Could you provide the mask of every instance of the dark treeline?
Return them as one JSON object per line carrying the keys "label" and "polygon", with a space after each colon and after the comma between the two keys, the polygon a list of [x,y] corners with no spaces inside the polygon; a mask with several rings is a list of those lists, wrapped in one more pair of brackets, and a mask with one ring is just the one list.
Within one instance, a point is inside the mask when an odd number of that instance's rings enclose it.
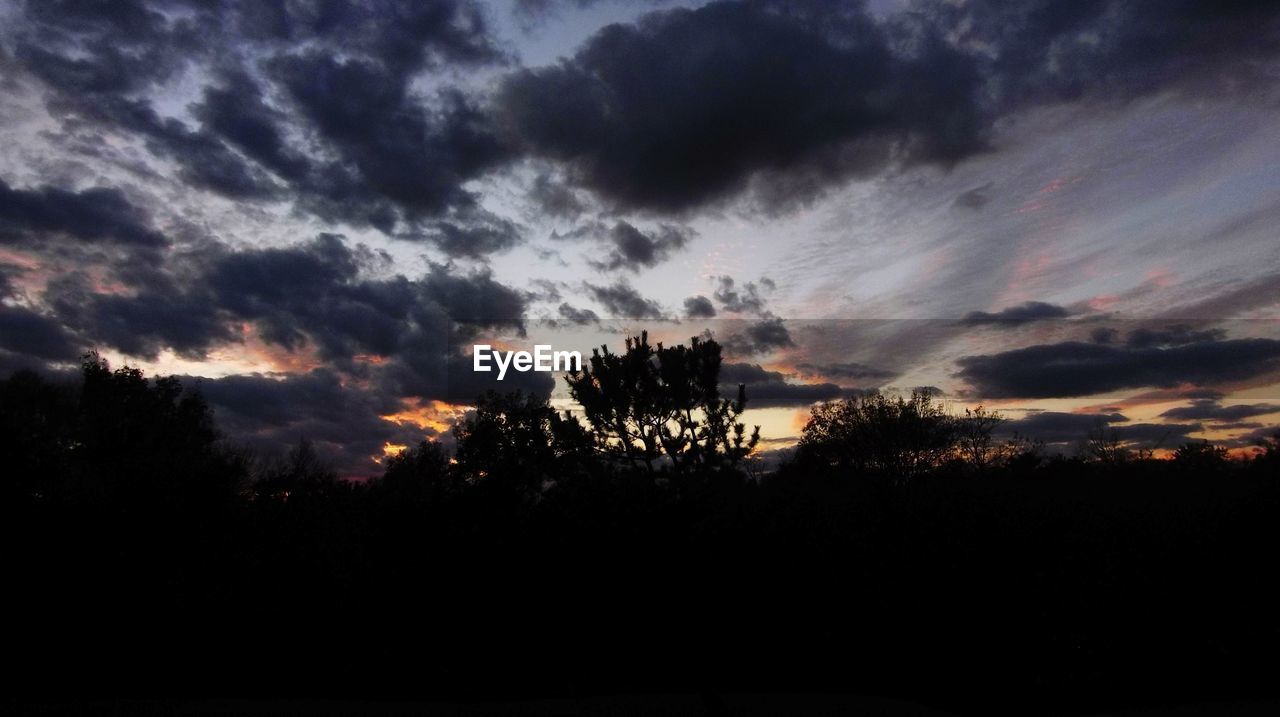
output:
{"label": "dark treeline", "polygon": [[454,451],[427,441],[389,460],[383,477],[366,483],[341,481],[304,442],[281,460],[260,460],[224,441],[199,393],[91,358],[75,385],[61,385],[23,371],[0,383],[0,438],[4,459],[5,570],[13,694],[99,696],[177,695],[386,696],[452,699],[673,691],[818,691],[890,696],[969,713],[1085,711],[1139,704],[1269,696],[1280,659],[1280,584],[1274,574],[1280,535],[1280,444],[1273,442],[1251,461],[1232,461],[1212,445],[1184,445],[1172,460],[1154,460],[1099,434],[1081,458],[1048,457],[1032,442],[992,438],[1001,417],[981,409],[952,417],[928,395],[866,397],[816,407],[793,460],[767,475],[754,475],[749,458],[760,437],[739,420],[748,396],[720,397],[720,348],[712,340],[665,348],[637,336],[622,354],[598,353],[569,382],[584,419],[557,414],[542,398],[488,394],[456,430]]}

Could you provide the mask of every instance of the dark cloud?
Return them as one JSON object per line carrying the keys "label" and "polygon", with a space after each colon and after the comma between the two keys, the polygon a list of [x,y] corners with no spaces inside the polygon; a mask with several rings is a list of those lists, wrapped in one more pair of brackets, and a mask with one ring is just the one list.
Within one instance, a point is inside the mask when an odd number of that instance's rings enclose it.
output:
{"label": "dark cloud", "polygon": [[757,408],[809,405],[816,402],[841,398],[860,393],[855,390],[846,389],[832,383],[788,383],[786,375],[780,372],[766,370],[757,364],[741,363],[726,363],[721,366],[720,382],[722,395],[734,396],[738,385],[745,385],[749,407]]}
{"label": "dark cloud", "polygon": [[1105,345],[1114,343],[1118,340],[1119,332],[1117,329],[1109,327],[1097,327],[1090,331],[1090,340],[1095,343]]}
{"label": "dark cloud", "polygon": [[25,272],[22,268],[11,264],[0,262],[0,300],[7,299],[16,295],[18,290],[13,283],[14,279],[21,276]]}
{"label": "dark cloud", "polygon": [[261,168],[231,149],[216,136],[192,129],[179,120],[161,117],[146,98],[107,97],[95,102],[85,97],[79,108],[83,116],[141,135],[151,153],[173,160],[179,167],[179,177],[187,183],[235,199],[270,199],[280,195],[280,187]]}
{"label": "dark cloud", "polygon": [[320,454],[343,475],[362,477],[381,473],[381,468],[372,460],[382,455],[384,443],[412,445],[434,432],[409,423],[392,423],[379,417],[397,413],[401,406],[394,399],[351,385],[338,373],[328,369],[317,369],[310,372],[280,378],[252,374],[210,379],[185,378],[184,384],[197,387],[210,403],[220,427],[238,442],[266,455],[280,455],[303,439],[313,442]]}
{"label": "dark cloud", "polygon": [[285,124],[288,119],[284,113],[269,106],[259,83],[243,70],[233,70],[225,74],[222,84],[205,86],[203,101],[192,106],[193,113],[201,121],[206,132],[219,137],[285,180],[302,182],[314,170],[312,162],[306,155],[289,145],[285,138]]}
{"label": "dark cloud", "polygon": [[723,343],[727,352],[736,356],[750,356],[769,353],[778,349],[791,347],[795,345],[788,330],[781,319],[772,316],[752,324],[742,331],[731,335]]}
{"label": "dark cloud", "polygon": [[447,221],[439,222],[425,235],[450,257],[478,258],[510,249],[520,243],[523,238],[520,226],[509,220],[486,214],[475,214],[465,223]]}
{"label": "dark cloud", "polygon": [[856,381],[882,382],[893,379],[898,375],[894,372],[885,370],[858,363],[841,363],[823,364],[801,363],[795,367],[804,375]]}
{"label": "dark cloud", "polygon": [[1190,434],[1202,432],[1205,428],[1200,424],[1139,423],[1129,424],[1115,428],[1116,437],[1123,442],[1137,447],[1173,449],[1182,444],[1193,440]]}
{"label": "dark cloud", "polygon": [[466,0],[437,0],[425,3],[414,0],[373,0],[369,2],[279,2],[245,3],[238,18],[246,35],[266,42],[292,45],[319,42],[349,54],[361,54],[401,71],[442,63],[479,64],[503,60],[503,54],[490,34],[486,12],[480,4]]}
{"label": "dark cloud", "polygon": [[425,295],[433,299],[448,312],[449,317],[455,321],[481,327],[510,327],[523,331],[524,299],[520,293],[493,279],[490,270],[484,269],[468,274],[462,274],[445,265],[433,264],[421,283]]}
{"label": "dark cloud", "polygon": [[1033,440],[1043,441],[1047,444],[1067,444],[1085,441],[1091,433],[1110,427],[1114,424],[1126,422],[1130,419],[1119,413],[1089,414],[1043,411],[1030,413],[1024,418],[1008,421],[1001,425],[998,430],[1001,435],[1017,435]]}
{"label": "dark cloud", "polygon": [[992,199],[990,191],[993,185],[991,181],[980,186],[975,187],[959,194],[953,202],[953,206],[973,210],[977,210],[987,205]]}
{"label": "dark cloud", "polygon": [[1186,325],[1175,325],[1159,328],[1140,328],[1130,331],[1126,339],[1126,345],[1133,348],[1142,348],[1176,346],[1204,342],[1219,341],[1225,337],[1225,332],[1219,329],[1210,329],[1198,330]]}
{"label": "dark cloud", "polygon": [[586,204],[576,193],[546,173],[542,173],[535,178],[528,192],[528,197],[543,216],[555,219],[576,219],[586,211]]}
{"label": "dark cloud", "polygon": [[1222,405],[1219,401],[1212,399],[1196,400],[1187,406],[1176,407],[1162,413],[1160,417],[1187,420],[1200,420],[1224,422],[1237,422],[1244,419],[1272,413],[1280,413],[1280,405],[1263,403],[1255,404],[1248,404]]}
{"label": "dark cloud", "polygon": [[999,427],[997,433],[1002,436],[1016,435],[1057,447],[1082,446],[1092,437],[1115,438],[1123,443],[1139,447],[1159,447],[1172,448],[1191,439],[1189,434],[1204,430],[1201,424],[1130,423],[1128,418],[1119,413],[1089,414],[1044,411],[1032,413],[1023,418],[1006,422]]}
{"label": "dark cloud", "polygon": [[590,261],[591,266],[599,270],[608,271],[622,269],[637,271],[642,268],[651,268],[666,260],[672,252],[684,248],[692,231],[668,225],[660,225],[655,231],[648,233],[643,232],[627,222],[617,222],[608,233],[610,251],[603,261]]}
{"label": "dark cloud", "polygon": [[83,242],[110,242],[151,247],[164,246],[167,242],[164,236],[152,228],[147,213],[134,205],[117,189],[102,187],[73,191],[47,186],[30,190],[14,189],[0,179],[0,242],[39,242],[48,237],[70,237]]}
{"label": "dark cloud", "polygon": [[1008,307],[996,312],[975,311],[968,314],[961,320],[961,324],[973,326],[979,325],[1018,326],[1038,321],[1069,317],[1070,313],[1066,308],[1043,302],[1032,301],[1020,305]]}
{"label": "dark cloud", "polygon": [[974,99],[979,83],[972,58],[948,47],[938,32],[917,22],[879,26],[856,4],[754,2],[716,2],[695,10],[677,9],[649,14],[633,25],[610,25],[592,36],[573,56],[554,66],[517,71],[503,83],[498,102],[508,122],[531,153],[564,163],[575,182],[619,206],[669,211],[687,209],[745,189],[754,176],[769,175],[764,201],[781,205],[810,196],[833,180],[885,167],[892,157],[901,162],[949,162],[983,147],[982,124]]}
{"label": "dark cloud", "polygon": [[508,159],[509,151],[490,128],[488,119],[467,97],[456,91],[439,92],[434,108],[426,105],[410,91],[407,78],[378,63],[356,59],[339,60],[331,54],[315,52],[279,56],[270,63],[271,74],[281,85],[297,110],[341,158],[354,169],[366,189],[396,204],[410,218],[440,214],[448,209],[474,205],[474,198],[461,185]]}
{"label": "dark cloud", "polygon": [[[575,54],[555,65],[513,73],[499,92],[500,109],[531,153],[562,163],[575,183],[620,207],[678,212],[755,188],[765,207],[792,205],[852,176],[900,164],[954,162],[983,150],[993,121],[1028,105],[1083,100],[1122,100],[1184,86],[1222,93],[1271,83],[1271,63],[1280,53],[1280,14],[1272,1],[1248,0],[1223,4],[1192,0],[974,1],[924,0],[875,22],[858,3],[759,1],[713,2],[702,7],[652,13],[631,24],[610,25],[593,35]],[[976,210],[989,201],[988,185],[961,193],[954,205]]]}
{"label": "dark cloud", "polygon": [[1223,423],[1214,423],[1208,424],[1208,429],[1216,431],[1247,430],[1258,429],[1268,425],[1260,422],[1240,421],[1234,421]]}
{"label": "dark cloud", "polygon": [[1275,57],[1280,43],[1280,13],[1273,2],[1254,0],[1218,3],[1201,0],[1082,0],[1078,2],[975,0],[963,3],[929,0],[915,6],[934,25],[952,28],[952,41],[959,46],[982,48],[982,68],[990,92],[1000,104],[1014,107],[1034,102],[1113,97],[1124,99],[1177,86],[1212,85],[1221,90],[1266,77],[1266,71],[1257,61]]}
{"label": "dark cloud", "polygon": [[7,353],[32,359],[33,363],[47,361],[72,361],[86,348],[56,320],[37,312],[17,306],[0,305],[0,349]]}
{"label": "dark cloud", "polygon": [[684,308],[686,317],[693,319],[706,318],[713,318],[716,314],[715,308],[711,300],[704,296],[698,295],[689,297],[684,300]]}
{"label": "dark cloud", "polygon": [[608,311],[613,319],[663,319],[663,309],[658,303],[643,296],[626,282],[620,281],[612,285],[597,285],[586,283],[585,287],[588,293]]}
{"label": "dark cloud", "polygon": [[61,320],[78,329],[93,340],[95,346],[109,346],[131,356],[155,359],[165,347],[186,358],[202,359],[213,345],[239,340],[238,336],[226,321],[227,315],[209,302],[206,296],[159,289],[145,289],[133,295],[95,293],[76,286],[77,281],[69,280],[52,285],[47,293]]}
{"label": "dark cloud", "polygon": [[[451,266],[434,264],[420,278],[370,278],[365,270],[376,258],[364,248],[351,249],[337,235],[323,234],[311,241],[291,246],[233,252],[222,250],[200,260],[197,269],[180,278],[165,274],[133,295],[96,294],[81,274],[54,281],[46,293],[60,320],[84,332],[98,343],[132,355],[155,357],[163,349],[198,358],[214,347],[243,340],[242,325],[249,324],[260,339],[293,352],[311,351],[334,370],[348,372],[391,396],[468,401],[475,397],[465,393],[478,380],[462,375],[463,349],[484,331],[524,333],[525,295],[494,280],[487,270],[463,272]],[[520,377],[505,383],[546,390],[542,380]]]}
{"label": "dark cloud", "polygon": [[[337,2],[267,2],[194,4],[124,0],[118,3],[45,2],[25,4],[5,38],[19,64],[51,90],[48,108],[68,126],[91,126],[141,137],[152,154],[177,163],[179,180],[236,199],[293,199],[297,206],[324,219],[392,231],[395,224],[471,206],[475,200],[460,186],[507,159],[509,153],[490,130],[487,115],[459,91],[443,89],[433,97],[420,97],[410,88],[418,72],[450,63],[473,65],[507,60],[489,34],[483,6],[470,0]],[[192,65],[200,65],[213,78],[191,109],[198,126],[156,112],[160,93]],[[258,79],[257,67],[265,65],[270,84]]]}
{"label": "dark cloud", "polygon": [[[736,288],[735,280],[729,276],[718,276],[717,280],[718,286],[713,293],[715,299],[725,311],[737,313],[763,313],[765,309],[765,300],[761,295],[760,289],[755,282],[746,282],[740,289]],[[759,283],[767,290],[772,290],[774,286],[771,280],[764,278]]]}
{"label": "dark cloud", "polygon": [[598,315],[593,311],[588,309],[577,308],[567,303],[562,303],[558,308],[559,315],[566,320],[576,325],[588,325],[597,323],[599,319]]}
{"label": "dark cloud", "polygon": [[959,376],[969,382],[978,395],[986,397],[1016,397],[1037,398],[1083,396],[1115,390],[1145,387],[1171,388],[1184,384],[1215,384],[1252,378],[1280,370],[1280,341],[1259,338],[1202,342],[1170,347],[1137,348],[1074,342],[1033,346],[995,354],[962,358],[957,362],[961,369]]}

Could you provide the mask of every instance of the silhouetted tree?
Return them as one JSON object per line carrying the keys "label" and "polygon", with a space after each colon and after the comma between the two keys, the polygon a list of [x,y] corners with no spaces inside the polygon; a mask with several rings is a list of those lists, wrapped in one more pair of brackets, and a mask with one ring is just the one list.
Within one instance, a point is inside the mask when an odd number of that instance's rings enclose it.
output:
{"label": "silhouetted tree", "polygon": [[981,472],[987,470],[993,464],[1009,454],[1010,446],[1000,443],[994,439],[992,432],[1007,420],[997,411],[991,411],[980,405],[973,409],[965,408],[965,415],[956,421],[956,447],[961,458],[975,469]]}
{"label": "silhouetted tree", "polygon": [[1088,433],[1085,440],[1085,454],[1088,459],[1105,466],[1115,467],[1123,465],[1135,459],[1135,454],[1121,439],[1118,431],[1114,428],[1110,428],[1100,419]]}
{"label": "silhouetted tree", "polygon": [[288,453],[283,459],[269,462],[254,483],[254,491],[260,497],[284,501],[323,497],[330,494],[338,487],[339,479],[332,467],[320,457],[311,441],[304,436]]}
{"label": "silhouetted tree", "polygon": [[814,407],[804,428],[797,450],[797,459],[802,462],[885,474],[900,480],[905,480],[942,464],[954,451],[958,438],[957,423],[927,390],[916,390],[909,397],[889,397],[879,393],[822,404]]}
{"label": "silhouetted tree", "polygon": [[1262,439],[1259,444],[1262,450],[1255,455],[1252,466],[1255,470],[1269,477],[1280,477],[1280,432],[1266,438]]}
{"label": "silhouetted tree", "polygon": [[432,441],[423,441],[416,446],[410,447],[391,457],[387,462],[385,472],[379,484],[380,488],[394,499],[415,502],[429,502],[455,492],[458,488],[450,470],[447,456],[442,446]]}
{"label": "silhouetted tree", "polygon": [[718,384],[722,348],[716,341],[692,338],[689,346],[650,346],[646,331],[627,340],[624,354],[612,354],[606,345],[594,351],[586,367],[567,376],[572,397],[583,407],[598,453],[653,472],[656,463],[665,457],[677,473],[734,465],[753,450],[759,442],[759,425],[749,435],[741,419],[747,400],[744,386],[739,386],[736,400],[721,399]]}
{"label": "silhouetted tree", "polygon": [[1191,472],[1215,472],[1220,471],[1227,467],[1229,462],[1227,449],[1213,444],[1207,441],[1186,442],[1175,450],[1172,457],[1175,466]]}
{"label": "silhouetted tree", "polygon": [[76,444],[76,431],[78,427],[77,399],[69,387],[52,384],[32,371],[20,371],[0,383],[0,453],[5,459],[3,490],[7,498],[23,501],[44,501],[61,497],[67,487],[66,480],[73,472],[71,451]]}
{"label": "silhouetted tree", "polygon": [[478,398],[474,413],[453,429],[456,442],[456,470],[463,479],[473,483],[481,480],[502,483],[529,499],[542,491],[545,483],[555,480],[560,470],[568,471],[589,452],[589,439],[577,422],[556,413],[545,399],[521,392],[502,394],[491,391]]}
{"label": "silhouetted tree", "polygon": [[148,381],[138,369],[126,367],[114,370],[96,354],[88,354],[83,361],[79,386],[57,387],[30,373],[18,373],[5,382],[3,389],[6,454],[17,468],[21,489],[30,496],[133,505],[183,502],[204,504],[232,498],[244,474],[243,464],[222,444],[210,409],[199,392],[186,390],[176,378],[164,377]]}

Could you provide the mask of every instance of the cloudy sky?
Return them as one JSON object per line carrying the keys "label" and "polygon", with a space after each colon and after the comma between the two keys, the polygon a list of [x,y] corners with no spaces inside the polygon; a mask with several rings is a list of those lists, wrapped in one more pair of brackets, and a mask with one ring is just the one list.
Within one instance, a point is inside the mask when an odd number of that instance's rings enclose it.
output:
{"label": "cloudy sky", "polygon": [[[1138,444],[1161,447],[1206,437],[1243,450],[1280,423],[1280,10],[1273,2],[1169,0],[941,0],[857,2],[328,1],[2,0],[0,12],[0,370],[67,371],[85,351],[198,383],[231,436],[267,452],[309,437],[349,476],[375,474],[386,451],[446,432],[475,394],[495,383],[469,370],[472,343],[586,350],[642,329],[671,342],[709,331],[726,347],[725,383],[743,383],[771,448],[793,440],[812,402],[868,391],[935,387],[955,409],[979,403],[1002,409],[1019,432],[1068,450],[1100,423]],[[541,391],[568,408],[562,387],[546,374],[509,375],[500,388]]]}

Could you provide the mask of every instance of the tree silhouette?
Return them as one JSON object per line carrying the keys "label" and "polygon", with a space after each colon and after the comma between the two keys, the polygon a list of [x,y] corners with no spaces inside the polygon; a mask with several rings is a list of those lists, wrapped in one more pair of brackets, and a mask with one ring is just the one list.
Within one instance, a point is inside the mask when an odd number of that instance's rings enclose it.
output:
{"label": "tree silhouette", "polygon": [[1188,442],[1181,445],[1173,452],[1172,460],[1176,466],[1185,470],[1198,473],[1211,473],[1220,471],[1228,465],[1228,450],[1224,447],[1218,446],[1204,440],[1202,441]]}
{"label": "tree silhouette", "polygon": [[8,498],[20,501],[42,501],[60,498],[73,471],[71,449],[76,443],[75,435],[79,423],[77,413],[77,395],[66,387],[52,384],[32,371],[19,371],[0,384],[0,454],[5,455],[7,479],[2,483]]}
{"label": "tree silhouette", "polygon": [[29,499],[75,501],[136,506],[191,502],[207,505],[232,498],[245,475],[243,463],[222,442],[208,406],[198,391],[187,391],[175,377],[148,379],[136,368],[113,369],[96,354],[86,354],[76,386],[57,386],[29,372],[19,372],[0,385],[0,397],[3,401],[3,444],[7,462],[17,477],[9,486]]}
{"label": "tree silhouette", "polygon": [[739,386],[736,400],[721,399],[718,384],[722,348],[716,341],[692,338],[689,346],[650,346],[646,331],[627,339],[624,354],[612,354],[606,345],[594,351],[587,366],[566,376],[572,396],[583,408],[597,451],[608,458],[651,471],[664,457],[678,474],[709,468],[732,467],[753,450],[759,442],[759,425],[748,435],[741,419],[747,400],[744,386]]}
{"label": "tree silhouette", "polygon": [[320,457],[311,441],[304,437],[293,447],[283,459],[270,462],[256,480],[253,487],[258,496],[284,501],[320,497],[330,494],[338,487],[338,476],[331,466]]}
{"label": "tree silhouette", "polygon": [[[929,391],[915,390],[910,397],[889,397],[879,393],[821,404],[813,408],[797,448],[797,458],[802,461],[862,472],[882,473],[900,480],[906,480],[942,464],[954,451],[960,434],[957,423],[932,396]],[[981,435],[990,425],[975,425],[971,448],[978,451],[990,439]],[[990,424],[992,418],[984,413],[983,424]]]}
{"label": "tree silhouette", "polygon": [[993,436],[994,431],[1007,420],[1002,414],[980,405],[973,409],[965,408],[965,415],[957,420],[956,427],[957,450],[961,458],[980,472],[986,470],[995,462],[1003,458],[1016,443],[1002,445],[996,442]]}
{"label": "tree silhouette", "polygon": [[477,398],[475,413],[453,428],[456,441],[456,471],[466,482],[486,481],[503,484],[529,499],[539,493],[545,483],[557,478],[557,469],[566,470],[589,454],[590,440],[576,421],[556,413],[545,399],[521,392],[502,394],[491,391]]}
{"label": "tree silhouette", "polygon": [[430,502],[455,492],[460,488],[449,468],[449,462],[445,450],[439,443],[423,441],[416,446],[410,447],[391,457],[387,462],[384,474],[380,482],[380,488],[397,500],[420,503]]}

